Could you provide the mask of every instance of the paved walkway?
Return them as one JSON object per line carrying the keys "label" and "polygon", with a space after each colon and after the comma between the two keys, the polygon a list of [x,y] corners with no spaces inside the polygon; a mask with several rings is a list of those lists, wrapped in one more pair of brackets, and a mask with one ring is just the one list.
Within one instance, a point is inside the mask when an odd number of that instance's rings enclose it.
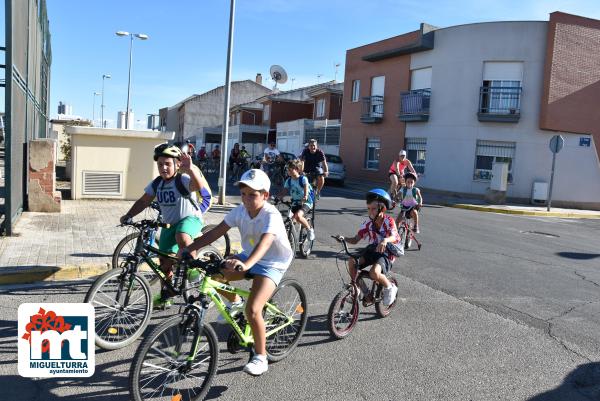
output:
{"label": "paved walkway", "polygon": [[[48,213],[24,212],[15,227],[15,235],[11,237],[0,237],[0,284],[21,283],[86,278],[101,274],[111,267],[111,257],[117,243],[128,233],[127,228],[118,226],[120,217],[127,212],[133,202],[112,200],[62,200],[62,213]],[[205,217],[206,224],[215,224],[220,222],[228,208],[214,207]],[[231,229],[229,233],[233,249],[239,249],[239,232]]]}

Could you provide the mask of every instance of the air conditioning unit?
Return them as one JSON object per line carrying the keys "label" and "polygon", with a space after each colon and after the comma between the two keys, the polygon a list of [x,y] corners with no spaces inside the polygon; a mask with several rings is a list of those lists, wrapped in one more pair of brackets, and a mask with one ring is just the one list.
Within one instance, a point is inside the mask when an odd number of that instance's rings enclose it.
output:
{"label": "air conditioning unit", "polygon": [[544,204],[547,202],[548,194],[548,183],[544,182],[534,182],[532,189],[531,204]]}

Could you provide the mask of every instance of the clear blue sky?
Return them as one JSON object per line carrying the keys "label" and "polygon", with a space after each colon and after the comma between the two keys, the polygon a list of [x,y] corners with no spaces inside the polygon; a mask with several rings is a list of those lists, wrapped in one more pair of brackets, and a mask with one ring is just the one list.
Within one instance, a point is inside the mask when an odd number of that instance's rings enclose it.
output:
{"label": "clear blue sky", "polygon": [[[157,113],[159,108],[172,105],[193,94],[202,93],[224,83],[229,9],[229,0],[47,0],[53,55],[51,70],[51,117],[56,115],[59,100],[72,105],[74,114],[92,118],[93,92],[101,92],[102,74],[112,74],[105,87],[105,117],[112,126],[118,111],[126,108],[129,39],[115,36],[115,32],[121,30],[150,35],[147,41],[134,40],[131,105],[136,118],[144,128],[147,113]],[[421,0],[237,0],[236,11],[232,79],[254,79],[258,71],[267,79],[270,64],[279,64],[286,68],[296,87],[334,79],[334,63],[341,63],[337,79],[343,80],[345,53],[348,49],[418,29],[421,21],[440,27],[477,22],[505,20],[548,20],[550,12],[559,11],[600,19],[600,5],[597,0],[506,0],[495,2],[476,0],[461,1]],[[100,119],[100,99],[98,95],[95,106],[96,119]],[[263,80],[268,87],[273,86],[273,81]],[[291,81],[281,88],[290,89]]]}

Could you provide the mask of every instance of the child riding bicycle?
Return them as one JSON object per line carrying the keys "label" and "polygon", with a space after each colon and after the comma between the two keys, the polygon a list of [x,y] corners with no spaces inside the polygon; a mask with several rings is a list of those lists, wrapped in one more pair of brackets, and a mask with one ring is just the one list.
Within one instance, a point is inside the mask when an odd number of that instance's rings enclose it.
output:
{"label": "child riding bicycle", "polygon": [[312,209],[314,201],[314,192],[312,187],[309,182],[308,178],[302,174],[302,162],[299,160],[290,160],[286,165],[289,177],[285,181],[284,186],[279,195],[282,198],[289,193],[292,200],[292,211],[294,219],[308,230],[308,239],[313,242],[315,238],[314,230],[304,216]]}
{"label": "child riding bicycle", "polygon": [[413,231],[416,233],[420,233],[418,221],[419,221],[418,211],[422,207],[423,199],[419,188],[415,187],[417,176],[411,172],[407,172],[404,176],[405,184],[406,185],[399,190],[399,195],[401,207],[401,210],[396,221],[397,225],[405,215],[413,219],[414,223]]}
{"label": "child riding bicycle", "polygon": [[[252,289],[245,308],[246,317],[252,329],[254,339],[255,355],[243,369],[246,373],[257,376],[264,373],[269,369],[266,354],[266,338],[265,325],[262,314],[265,304],[271,296],[288,268],[293,256],[280,212],[268,202],[271,181],[262,170],[252,169],[244,173],[236,184],[240,189],[242,204],[230,211],[221,223],[188,246],[187,251],[194,251],[208,245],[222,236],[232,227],[239,227],[243,252],[225,261],[223,275],[226,282],[252,278]],[[243,301],[236,295],[234,299],[229,299],[235,304]],[[181,250],[181,255],[187,250]]]}
{"label": "child riding bicycle", "polygon": [[383,286],[383,306],[389,306],[394,302],[398,288],[385,276],[391,269],[395,258],[392,247],[401,243],[394,219],[390,216],[385,214],[385,211],[391,209],[392,201],[388,193],[382,189],[373,189],[366,193],[366,198],[369,220],[364,222],[355,236],[350,238],[345,238],[347,243],[356,244],[362,239],[369,240],[369,245],[359,259],[357,267],[354,258],[349,258],[349,271],[352,277],[356,277],[358,269],[370,268],[369,277]]}
{"label": "child riding bicycle", "polygon": [[410,160],[406,157],[408,153],[404,150],[401,150],[398,155],[398,158],[391,163],[388,173],[390,181],[390,188],[389,192],[394,200],[395,200],[397,192],[399,186],[402,187],[405,185],[403,178],[406,169],[408,168],[409,171],[416,175],[417,174]]}
{"label": "child riding bicycle", "polygon": [[[159,206],[163,221],[170,226],[162,229],[159,244],[159,250],[176,255],[179,248],[189,245],[200,233],[203,226],[202,214],[210,207],[211,195],[210,187],[200,170],[192,163],[191,156],[183,152],[176,146],[170,146],[165,142],[154,149],[154,159],[157,163],[159,176],[146,186],[144,193],[132,206],[128,212],[120,218],[120,223],[125,223],[148,207],[155,198]],[[162,288],[161,293],[156,296],[153,302],[155,308],[166,307],[173,303],[166,288]],[[173,259],[160,258],[161,269],[170,280],[172,273]],[[197,198],[196,191],[200,191],[202,199]]]}

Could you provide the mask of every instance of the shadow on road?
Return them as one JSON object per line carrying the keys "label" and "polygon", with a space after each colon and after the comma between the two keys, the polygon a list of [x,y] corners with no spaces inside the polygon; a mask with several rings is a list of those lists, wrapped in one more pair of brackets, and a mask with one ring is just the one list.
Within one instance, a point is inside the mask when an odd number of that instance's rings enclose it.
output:
{"label": "shadow on road", "polygon": [[568,374],[561,385],[549,391],[536,395],[527,401],[560,401],[581,399],[583,395],[587,399],[596,399],[600,385],[600,363],[595,362],[580,365]]}
{"label": "shadow on road", "polygon": [[600,254],[596,253],[592,253],[572,252],[557,252],[556,255],[566,258],[570,259],[581,260],[587,260],[594,259],[600,257]]}

